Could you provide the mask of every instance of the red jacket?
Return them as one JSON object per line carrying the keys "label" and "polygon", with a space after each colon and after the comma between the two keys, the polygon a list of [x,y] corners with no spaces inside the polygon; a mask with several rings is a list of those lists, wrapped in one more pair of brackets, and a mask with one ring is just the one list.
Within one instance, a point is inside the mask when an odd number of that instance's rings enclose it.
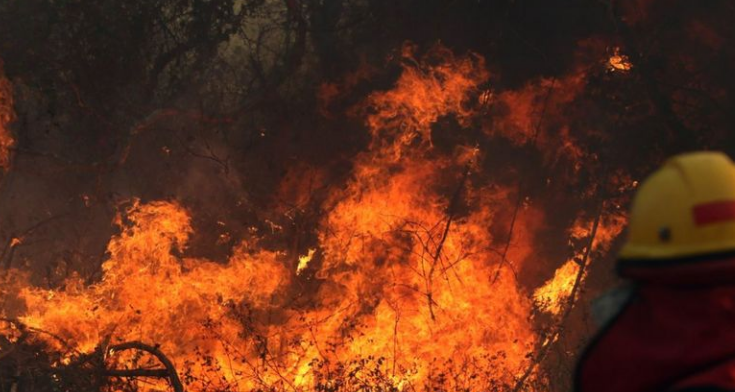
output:
{"label": "red jacket", "polygon": [[656,392],[679,391],[735,391],[735,273],[735,258],[694,264],[688,263],[668,270],[632,270],[622,275],[636,278],[640,283],[629,301],[612,322],[600,332],[582,355],[577,368],[576,392]]}

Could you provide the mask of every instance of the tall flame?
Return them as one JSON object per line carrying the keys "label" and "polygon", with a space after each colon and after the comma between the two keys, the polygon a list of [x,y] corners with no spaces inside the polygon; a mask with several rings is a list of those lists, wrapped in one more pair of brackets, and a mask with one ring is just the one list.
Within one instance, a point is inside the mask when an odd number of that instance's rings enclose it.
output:
{"label": "tall flame", "polygon": [[[515,270],[538,259],[533,250],[534,233],[543,226],[544,213],[530,201],[519,205],[518,226],[504,253],[489,229],[493,222],[506,220],[519,189],[474,180],[483,170],[483,152],[473,145],[460,145],[447,154],[437,154],[432,144],[432,126],[443,117],[452,116],[463,129],[469,129],[491,95],[483,85],[490,79],[481,56],[458,56],[438,46],[424,58],[417,58],[410,44],[403,50],[403,72],[391,90],[373,93],[355,112],[362,115],[373,139],[367,150],[355,157],[352,175],[345,186],[331,187],[318,228],[317,243],[292,266],[295,255],[267,250],[254,243],[240,241],[225,264],[185,257],[187,242],[193,234],[190,211],[176,201],[134,202],[121,212],[114,223],[122,230],[109,241],[102,279],[90,285],[71,276],[63,288],[53,290],[24,285],[19,294],[25,306],[12,314],[31,327],[50,332],[82,352],[90,352],[103,341],[143,341],[157,344],[173,361],[189,391],[236,390],[350,390],[380,388],[395,390],[500,390],[510,388],[532,363],[529,355],[540,341],[531,317],[535,304],[554,314],[570,294],[578,265],[567,262],[553,278],[533,294],[516,279]],[[523,117],[549,83],[543,81],[516,94],[505,93],[501,100],[524,102],[514,118],[524,125],[525,140],[532,122]],[[618,229],[601,229],[593,247],[608,246]],[[111,352],[107,359],[118,367],[130,366],[137,358]],[[164,382],[139,383],[140,390],[163,390]],[[574,74],[567,83],[577,85],[580,78]],[[571,236],[582,237],[590,233],[574,232]]]}

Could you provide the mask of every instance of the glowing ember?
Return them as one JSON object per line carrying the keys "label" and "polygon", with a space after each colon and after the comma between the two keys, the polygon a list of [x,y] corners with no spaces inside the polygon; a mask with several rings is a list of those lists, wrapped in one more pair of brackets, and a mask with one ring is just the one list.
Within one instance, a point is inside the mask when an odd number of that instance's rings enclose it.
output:
{"label": "glowing ember", "polygon": [[11,248],[14,247],[18,246],[18,245],[22,244],[22,239],[17,237],[13,237],[10,242],[10,244],[9,244]]}
{"label": "glowing ember", "polygon": [[0,60],[0,170],[7,170],[10,166],[10,148],[14,147],[15,141],[8,125],[14,120],[13,97],[12,87],[8,79],[4,75],[3,71],[2,60]]}
{"label": "glowing ember", "polygon": [[632,68],[632,64],[629,60],[628,56],[624,55],[620,53],[620,48],[616,47],[613,51],[613,53],[608,60],[608,66],[611,71],[628,71]]}
{"label": "glowing ember", "polygon": [[312,259],[316,250],[317,249],[309,249],[308,253],[305,255],[299,257],[299,262],[296,271],[297,275],[302,273]]}

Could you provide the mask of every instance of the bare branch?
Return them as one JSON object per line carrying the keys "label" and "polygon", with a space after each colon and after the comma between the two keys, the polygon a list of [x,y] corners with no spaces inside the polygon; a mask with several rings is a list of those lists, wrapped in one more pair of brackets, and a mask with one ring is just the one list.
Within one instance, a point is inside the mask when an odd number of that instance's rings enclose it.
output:
{"label": "bare branch", "polygon": [[[157,346],[153,346],[137,341],[132,341],[110,346],[107,349],[109,353],[110,350],[114,351],[137,350],[149,353],[155,357],[164,365],[167,375],[161,376],[147,376],[143,375],[133,376],[119,376],[122,377],[168,377],[174,392],[184,392],[184,389],[177,372],[173,364]],[[105,372],[121,372],[121,374],[125,372],[131,372],[128,370],[118,370],[112,369]],[[141,369],[131,370],[143,373],[147,372],[147,370]],[[153,369],[157,371],[161,369]]]}

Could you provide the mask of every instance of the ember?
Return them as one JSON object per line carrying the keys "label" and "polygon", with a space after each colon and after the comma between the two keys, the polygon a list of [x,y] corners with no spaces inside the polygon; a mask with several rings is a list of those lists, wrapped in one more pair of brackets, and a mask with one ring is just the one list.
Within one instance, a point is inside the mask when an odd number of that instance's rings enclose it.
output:
{"label": "ember", "polygon": [[628,71],[633,67],[629,60],[628,57],[620,53],[620,48],[616,47],[608,61],[611,71]]}
{"label": "ember", "polygon": [[13,100],[13,94],[11,85],[4,74],[2,61],[0,61],[0,170],[7,170],[10,168],[11,156],[10,150],[15,143],[14,138],[11,132],[9,124],[13,121],[14,117]]}

